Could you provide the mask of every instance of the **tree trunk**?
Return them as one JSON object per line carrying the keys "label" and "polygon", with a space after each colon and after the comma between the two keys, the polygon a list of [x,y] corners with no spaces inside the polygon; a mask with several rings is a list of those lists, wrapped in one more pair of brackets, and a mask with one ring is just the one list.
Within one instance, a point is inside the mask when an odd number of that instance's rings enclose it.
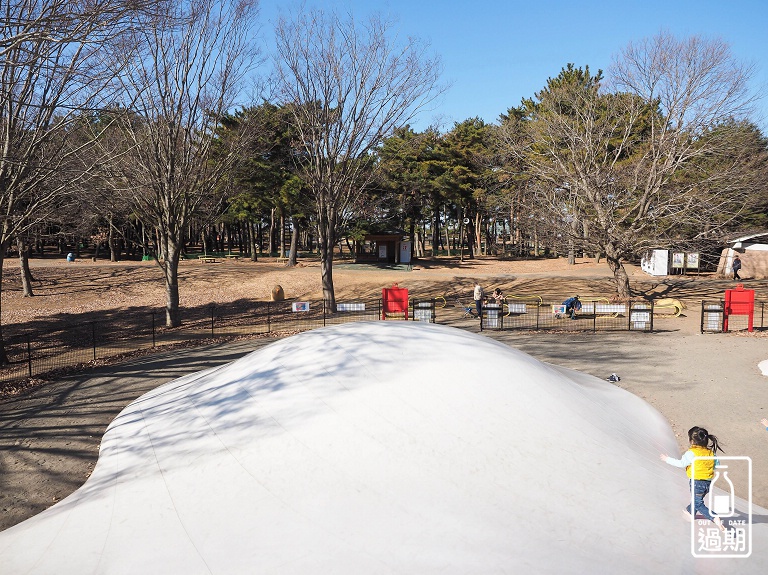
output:
{"label": "tree trunk", "polygon": [[274,242],[275,233],[275,208],[272,208],[270,212],[269,242],[268,245],[268,253],[271,257],[275,250]]}
{"label": "tree trunk", "polygon": [[143,222],[141,222],[141,237],[142,255],[142,259],[149,254],[148,244],[146,230],[145,226]]}
{"label": "tree trunk", "polygon": [[163,270],[166,290],[166,327],[178,327],[181,323],[179,304],[178,268],[180,249],[179,245],[167,239],[164,246],[165,258],[160,265]]}
{"label": "tree trunk", "polygon": [[290,247],[290,251],[289,258],[287,263],[287,267],[295,267],[297,263],[297,253],[299,232],[299,228],[296,219],[292,217],[291,219],[292,225],[292,229]]}
{"label": "tree trunk", "polygon": [[514,201],[510,202],[509,219],[509,225],[510,247],[512,255],[514,255],[517,241],[517,227],[515,219],[515,205]]}
{"label": "tree trunk", "polygon": [[119,259],[116,248],[116,243],[114,235],[113,215],[110,213],[108,220],[108,243],[110,251],[110,262],[117,262]]}
{"label": "tree trunk", "polygon": [[[0,298],[0,365],[7,365],[9,361],[5,348],[5,344],[3,332],[3,327],[1,319],[2,315],[1,310],[2,312],[1,304],[2,298]],[[5,245],[0,245],[0,293],[2,293],[3,267],[3,263],[5,252]]]}
{"label": "tree trunk", "polygon": [[335,314],[336,308],[335,295],[332,270],[333,264],[333,257],[334,243],[333,232],[329,224],[324,225],[320,224],[318,241],[320,253],[321,267],[321,280],[324,302],[327,310]]}
{"label": "tree trunk", "polygon": [[161,242],[159,231],[156,227],[154,231],[155,237],[156,252],[155,256],[158,261],[164,261],[165,257],[164,252],[164,246]]}
{"label": "tree trunk", "polygon": [[21,237],[17,237],[17,247],[19,255],[21,275],[21,279],[23,291],[23,297],[34,297],[32,286],[33,279],[29,265],[29,247]]}
{"label": "tree trunk", "polygon": [[207,229],[203,228],[200,235],[201,236],[203,255],[207,255],[208,251],[208,240]]}
{"label": "tree trunk", "polygon": [[250,245],[251,253],[250,257],[251,261],[256,262],[258,257],[257,254],[258,247],[257,249],[258,230],[254,229],[255,224],[249,221],[248,225],[249,227]]}
{"label": "tree trunk", "polygon": [[487,243],[483,251],[482,240],[483,231],[482,228],[482,222],[481,217],[479,212],[475,214],[474,233],[474,237],[473,241],[475,245],[474,251],[475,255],[479,256],[484,254],[487,255]]}
{"label": "tree trunk", "polygon": [[631,297],[631,290],[628,276],[622,263],[621,258],[614,246],[610,245],[605,247],[606,259],[610,269],[613,272],[616,285],[616,292],[619,298],[627,300]]}
{"label": "tree trunk", "polygon": [[435,201],[433,212],[432,242],[432,257],[437,256],[440,242],[440,213],[439,204]]}
{"label": "tree trunk", "polygon": [[475,242],[475,229],[469,223],[465,227],[465,235],[467,246],[468,258],[473,261],[475,258],[476,243]]}

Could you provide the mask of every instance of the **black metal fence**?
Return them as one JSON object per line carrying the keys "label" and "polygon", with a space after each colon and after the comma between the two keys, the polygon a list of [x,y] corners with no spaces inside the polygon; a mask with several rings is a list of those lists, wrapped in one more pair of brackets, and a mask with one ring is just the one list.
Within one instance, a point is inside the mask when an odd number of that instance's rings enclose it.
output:
{"label": "black metal fence", "polygon": [[641,302],[615,303],[599,301],[583,301],[581,309],[574,312],[573,316],[566,312],[564,304],[537,301],[528,303],[522,302],[499,305],[489,304],[483,307],[481,322],[481,330],[516,330],[579,331],[634,331],[649,332],[653,331],[653,302]]}
{"label": "black metal fence", "polygon": [[[728,331],[741,331],[749,329],[749,316],[742,314],[729,314],[726,322],[726,317],[725,310],[726,306],[724,300],[710,301],[703,300],[701,304],[701,316],[700,329],[701,333],[722,333]],[[754,305],[754,311],[752,315],[752,326],[753,330],[764,330],[768,328],[766,313],[768,306],[766,302],[756,301]]]}
{"label": "black metal fence", "polygon": [[[337,302],[337,311],[332,313],[321,301],[304,301],[262,302],[247,300],[179,310],[184,324],[176,328],[166,328],[164,309],[113,316],[80,323],[70,323],[61,318],[47,320],[43,325],[4,326],[3,339],[10,363],[0,370],[0,385],[40,376],[54,371],[150,348],[220,338],[275,333],[293,333],[324,326],[365,320],[374,321],[383,319],[381,299]],[[585,301],[573,320],[563,313],[561,304],[536,301],[532,302],[512,302],[495,309],[490,305],[486,307],[479,324],[480,330],[623,331],[653,331],[653,305],[647,301],[624,304]],[[470,316],[466,308],[458,303],[446,304],[445,299],[411,298],[408,320],[441,323],[476,329],[479,318]]]}

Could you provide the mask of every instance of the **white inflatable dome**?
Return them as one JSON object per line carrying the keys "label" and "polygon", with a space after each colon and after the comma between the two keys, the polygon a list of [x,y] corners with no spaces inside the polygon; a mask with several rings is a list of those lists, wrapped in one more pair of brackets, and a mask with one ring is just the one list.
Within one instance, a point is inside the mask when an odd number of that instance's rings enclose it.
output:
{"label": "white inflatable dome", "polygon": [[[442,573],[684,573],[698,570],[690,553],[690,525],[680,517],[688,495],[684,473],[659,461],[659,452],[678,453],[677,443],[664,417],[639,398],[594,377],[549,366],[495,341],[457,329],[411,322],[353,323],[310,331],[275,343],[226,366],[179,379],[150,392],[129,405],[106,430],[95,472],[79,490],[48,510],[0,534],[0,573],[70,574],[95,573],[419,574]],[[765,572],[764,561],[703,561],[718,572]]]}

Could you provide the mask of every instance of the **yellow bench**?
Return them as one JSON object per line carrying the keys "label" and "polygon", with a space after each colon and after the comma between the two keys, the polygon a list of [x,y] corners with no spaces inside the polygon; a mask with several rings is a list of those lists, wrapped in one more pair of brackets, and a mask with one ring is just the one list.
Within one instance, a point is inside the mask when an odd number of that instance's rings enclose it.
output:
{"label": "yellow bench", "polygon": [[216,261],[215,257],[209,256],[198,256],[199,261],[202,263],[215,263]]}

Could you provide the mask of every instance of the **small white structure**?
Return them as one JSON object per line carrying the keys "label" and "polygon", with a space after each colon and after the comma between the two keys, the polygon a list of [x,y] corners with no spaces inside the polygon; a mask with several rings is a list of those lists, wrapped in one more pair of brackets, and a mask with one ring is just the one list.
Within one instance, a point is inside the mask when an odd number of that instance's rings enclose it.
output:
{"label": "small white structure", "polygon": [[494,340],[459,329],[419,322],[360,322],[319,329],[281,340],[226,366],[183,377],[146,394],[128,406],[107,428],[95,471],[79,490],[39,515],[0,533],[0,574],[68,574],[99,573],[216,574],[407,574],[530,573],[553,574],[615,573],[628,574],[671,573],[765,574],[768,563],[768,524],[756,525],[750,559],[698,560],[691,556],[691,526],[680,515],[690,497],[684,471],[661,462],[658,453],[679,454],[676,438],[664,417],[642,399],[595,377],[547,365]]}
{"label": "small white structure", "polygon": [[669,267],[670,261],[669,250],[663,249],[656,249],[645,252],[641,259],[641,270],[653,276],[663,276],[669,274]]}

